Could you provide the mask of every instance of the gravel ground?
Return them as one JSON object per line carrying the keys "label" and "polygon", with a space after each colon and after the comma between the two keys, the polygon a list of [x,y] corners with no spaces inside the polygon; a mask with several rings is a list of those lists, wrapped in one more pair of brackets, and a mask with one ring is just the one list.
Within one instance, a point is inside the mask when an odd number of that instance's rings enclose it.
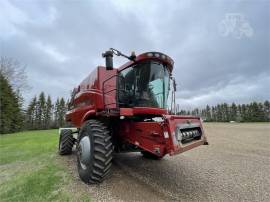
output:
{"label": "gravel ground", "polygon": [[139,153],[119,154],[115,155],[111,176],[100,185],[86,185],[80,181],[76,168],[76,160],[75,155],[70,156],[63,159],[68,165],[70,171],[75,179],[70,191],[75,193],[79,188],[81,192],[88,192],[90,197],[96,201],[270,201],[270,124],[233,124],[214,123],[204,125],[210,146],[202,146],[173,157],[167,156],[159,161],[144,159]]}

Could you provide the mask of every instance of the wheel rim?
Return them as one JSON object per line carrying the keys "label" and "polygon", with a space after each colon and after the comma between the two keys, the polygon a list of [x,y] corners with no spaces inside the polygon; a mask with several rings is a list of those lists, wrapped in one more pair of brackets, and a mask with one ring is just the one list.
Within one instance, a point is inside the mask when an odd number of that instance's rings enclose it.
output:
{"label": "wheel rim", "polygon": [[84,136],[80,141],[79,143],[78,152],[79,160],[81,167],[85,170],[87,167],[87,165],[90,159],[90,152],[91,148],[90,139],[88,136]]}

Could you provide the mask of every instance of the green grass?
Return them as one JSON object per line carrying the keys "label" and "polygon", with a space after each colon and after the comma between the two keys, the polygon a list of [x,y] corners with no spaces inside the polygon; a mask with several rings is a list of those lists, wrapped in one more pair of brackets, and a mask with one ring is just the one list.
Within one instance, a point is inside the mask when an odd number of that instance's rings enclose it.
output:
{"label": "green grass", "polygon": [[0,136],[0,198],[1,202],[6,201],[39,201],[37,202],[46,201],[89,201],[89,198],[86,194],[82,193],[80,198],[74,198],[74,195],[69,192],[69,185],[72,183],[73,177],[68,174],[67,169],[60,161],[57,153],[58,147],[58,130],[45,130],[43,131],[30,131],[4,135]]}

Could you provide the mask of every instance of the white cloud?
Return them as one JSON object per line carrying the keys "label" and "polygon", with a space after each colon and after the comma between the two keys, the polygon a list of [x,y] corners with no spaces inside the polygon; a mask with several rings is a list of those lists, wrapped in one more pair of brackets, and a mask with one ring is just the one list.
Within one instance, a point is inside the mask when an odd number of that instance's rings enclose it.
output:
{"label": "white cloud", "polygon": [[230,102],[243,103],[251,101],[256,100],[260,101],[270,99],[270,94],[266,91],[268,86],[270,86],[270,75],[260,75],[251,78],[251,80],[245,80],[241,77],[236,78],[227,85],[219,88],[210,90],[210,89],[203,90],[200,94],[196,95],[196,92],[188,92],[190,94],[194,94],[186,98],[181,98],[181,91],[179,94],[177,99],[177,103],[183,108],[191,108],[203,106],[206,104],[214,105],[220,103],[227,102],[232,103]]}
{"label": "white cloud", "polygon": [[66,62],[68,59],[68,57],[56,49],[56,47],[54,47],[51,45],[45,44],[40,42],[36,42],[35,44],[34,42],[34,46],[36,46],[39,50],[40,51],[41,51],[47,54],[48,55],[54,60],[61,63]]}
{"label": "white cloud", "polygon": [[3,38],[11,38],[12,36],[20,34],[20,32],[17,28],[16,30],[16,24],[19,24],[27,22],[29,19],[27,15],[23,11],[16,7],[8,1],[0,1],[0,37]]}
{"label": "white cloud", "polygon": [[[171,56],[175,62],[174,73],[179,84],[179,92],[177,92],[177,99],[182,106],[199,106],[224,101],[231,102],[235,101],[248,102],[254,99],[266,99],[268,95],[269,80],[264,75],[270,75],[269,50],[269,13],[267,9],[270,5],[265,1],[261,1],[255,4],[245,1],[239,1],[228,4],[226,0],[216,1],[206,3],[199,1],[124,1],[120,0],[109,1],[0,1],[0,25],[1,55],[13,57],[27,65],[29,84],[35,86],[29,96],[36,94],[43,90],[55,97],[60,96],[69,97],[69,91],[93,70],[97,66],[104,63],[101,53],[111,47],[116,48],[127,54],[134,50],[138,54],[147,51],[161,51]],[[244,13],[255,32],[252,38],[245,37],[238,39],[231,37],[222,37],[218,31],[218,25],[227,13],[235,13]],[[126,60],[115,58],[115,66],[123,64]],[[61,85],[60,81],[66,85]]]}

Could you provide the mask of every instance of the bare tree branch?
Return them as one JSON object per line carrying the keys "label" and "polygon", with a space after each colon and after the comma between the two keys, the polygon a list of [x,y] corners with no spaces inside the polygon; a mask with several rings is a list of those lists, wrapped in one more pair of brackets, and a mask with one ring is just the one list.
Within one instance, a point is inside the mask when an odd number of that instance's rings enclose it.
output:
{"label": "bare tree branch", "polygon": [[1,55],[0,62],[0,71],[3,76],[9,81],[14,90],[21,93],[25,91],[30,90],[30,87],[27,82],[27,75],[25,69],[26,69],[26,65],[22,65],[19,61],[12,58],[6,57],[2,57]]}

